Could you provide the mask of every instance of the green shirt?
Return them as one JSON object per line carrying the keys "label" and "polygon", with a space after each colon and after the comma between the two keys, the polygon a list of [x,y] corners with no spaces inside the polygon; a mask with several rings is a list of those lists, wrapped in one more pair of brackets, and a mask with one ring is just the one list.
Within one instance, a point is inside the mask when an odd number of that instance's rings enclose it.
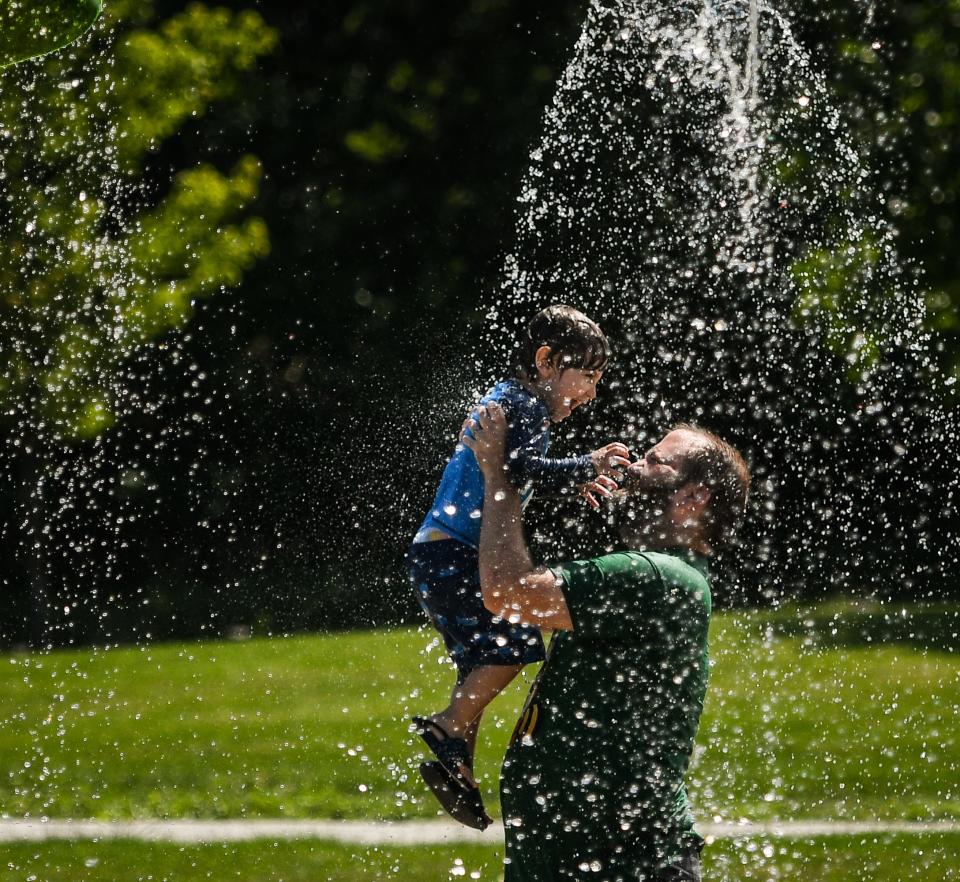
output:
{"label": "green shirt", "polygon": [[567,879],[600,882],[631,879],[669,863],[687,846],[703,844],[693,825],[683,784],[701,714],[709,670],[707,641],[711,602],[705,558],[681,550],[669,552],[624,552],[556,567],[575,629],[556,633],[546,661],[530,693],[505,759],[501,779],[507,858],[505,882],[550,882]]}

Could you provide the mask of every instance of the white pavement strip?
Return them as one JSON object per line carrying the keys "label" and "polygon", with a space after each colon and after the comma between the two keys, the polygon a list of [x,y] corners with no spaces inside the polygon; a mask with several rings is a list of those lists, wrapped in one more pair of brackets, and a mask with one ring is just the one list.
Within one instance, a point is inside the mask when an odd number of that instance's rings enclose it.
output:
{"label": "white pavement strip", "polygon": [[[264,839],[271,840],[318,839],[363,845],[417,845],[465,842],[497,842],[503,837],[499,823],[483,833],[446,821],[417,821],[389,822],[263,819],[259,820],[164,820],[118,821],[19,819],[0,819],[0,842],[58,840],[91,840],[124,839],[195,844]],[[803,838],[845,835],[902,833],[913,834],[960,833],[960,820],[925,822],[899,821],[834,821],[798,820],[757,823],[707,823],[698,825],[698,830],[707,838],[751,838],[758,837]]]}

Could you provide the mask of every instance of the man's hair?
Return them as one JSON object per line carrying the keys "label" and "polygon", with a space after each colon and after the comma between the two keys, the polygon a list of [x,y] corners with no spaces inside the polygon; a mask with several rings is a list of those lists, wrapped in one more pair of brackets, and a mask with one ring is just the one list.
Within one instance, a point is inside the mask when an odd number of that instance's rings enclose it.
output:
{"label": "man's hair", "polygon": [[672,427],[671,431],[683,431],[697,435],[703,444],[695,446],[685,465],[684,481],[700,484],[710,489],[711,497],[706,513],[707,540],[716,548],[731,544],[745,515],[748,496],[752,478],[748,465],[738,450],[711,432],[693,424],[681,423]]}
{"label": "man's hair", "polygon": [[534,315],[522,332],[516,349],[514,369],[522,379],[535,379],[538,375],[536,363],[536,351],[544,345],[551,349],[551,358],[561,369],[572,368],[583,370],[603,370],[608,363],[612,353],[608,340],[597,324],[577,309],[562,303],[545,308]]}

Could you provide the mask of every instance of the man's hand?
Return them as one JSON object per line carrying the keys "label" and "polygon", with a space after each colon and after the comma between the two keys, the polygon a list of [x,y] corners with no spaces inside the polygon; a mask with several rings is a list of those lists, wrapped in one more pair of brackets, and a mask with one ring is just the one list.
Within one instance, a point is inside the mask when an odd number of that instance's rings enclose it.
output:
{"label": "man's hand", "polygon": [[627,467],[631,464],[629,449],[623,443],[615,442],[593,451],[590,455],[598,476],[608,476],[616,477]]}
{"label": "man's hand", "polygon": [[495,402],[491,402],[477,409],[477,417],[466,420],[460,440],[467,447],[472,450],[485,479],[505,479],[505,454],[507,427],[507,421],[503,409]]}
{"label": "man's hand", "polygon": [[542,628],[572,630],[573,626],[560,584],[550,569],[534,568],[522,531],[519,493],[508,480],[505,471],[505,454],[507,427],[506,415],[498,404],[493,402],[477,409],[477,418],[468,420],[461,435],[461,442],[473,452],[484,477],[485,489],[479,549],[479,568],[483,603],[490,612],[509,619],[533,624]]}
{"label": "man's hand", "polygon": [[598,475],[598,477],[593,481],[582,484],[578,487],[580,493],[591,507],[595,509],[600,509],[600,502],[597,497],[609,498],[613,497],[614,491],[618,490],[618,484],[613,478],[603,475]]}

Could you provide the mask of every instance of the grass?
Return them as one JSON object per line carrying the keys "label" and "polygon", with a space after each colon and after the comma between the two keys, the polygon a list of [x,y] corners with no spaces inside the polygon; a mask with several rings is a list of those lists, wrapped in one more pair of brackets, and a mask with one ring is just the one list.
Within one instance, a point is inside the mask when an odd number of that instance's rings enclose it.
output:
{"label": "grass", "polygon": [[[89,843],[46,842],[5,846],[0,882],[199,882],[205,880],[248,882],[382,882],[389,879],[446,882],[461,879],[500,882],[502,851],[494,846],[467,845],[402,848],[342,846],[321,842],[253,842],[195,846],[120,841]],[[752,882],[756,880],[813,879],[822,882],[901,882],[906,876],[948,882],[960,879],[956,856],[960,851],[960,835],[835,837],[808,840],[746,839],[713,843],[704,851],[704,878],[719,882]]]}
{"label": "grass", "polygon": [[[0,812],[9,816],[94,817],[314,817],[401,818],[433,816],[437,811],[414,774],[421,746],[405,727],[409,714],[438,708],[453,677],[430,631],[400,630],[240,642],[216,642],[13,655],[0,660]],[[960,746],[955,723],[960,706],[960,658],[949,639],[956,610],[909,610],[890,621],[889,611],[830,608],[716,615],[712,630],[713,676],[689,783],[695,809],[701,818],[923,818],[960,816]],[[526,686],[517,683],[495,704],[485,725],[477,766],[490,801],[495,803],[496,771]],[[949,623],[932,650],[921,647],[919,620]]]}

